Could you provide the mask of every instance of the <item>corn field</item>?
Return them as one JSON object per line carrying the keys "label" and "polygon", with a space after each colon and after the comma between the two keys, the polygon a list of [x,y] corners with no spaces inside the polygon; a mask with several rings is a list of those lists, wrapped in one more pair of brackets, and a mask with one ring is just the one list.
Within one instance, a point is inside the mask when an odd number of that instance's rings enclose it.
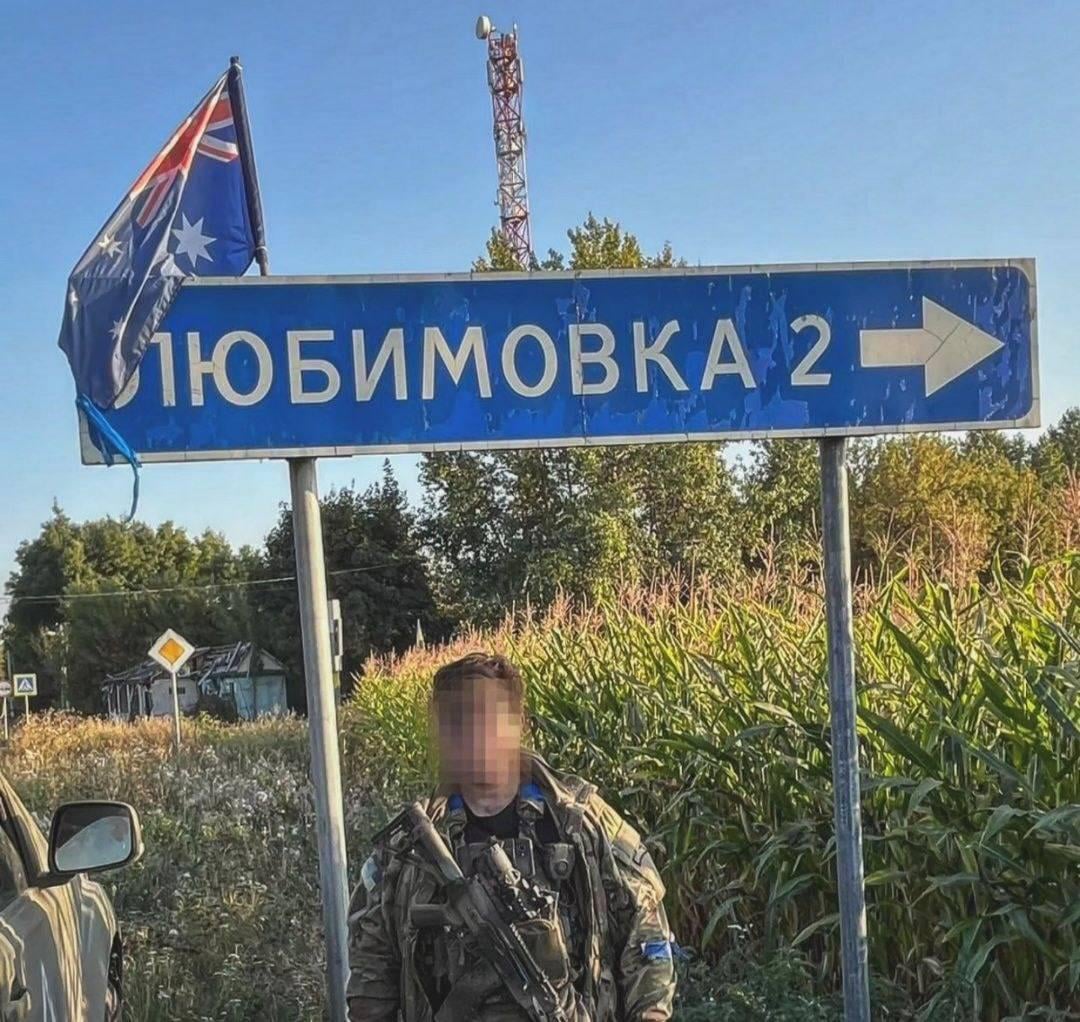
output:
{"label": "corn field", "polygon": [[[931,582],[912,592],[902,581],[859,594],[856,630],[870,962],[875,976],[924,1018],[1078,1017],[1080,964],[1080,558],[1070,558],[958,590]],[[527,678],[535,745],[555,763],[590,777],[649,835],[667,884],[669,913],[680,940],[716,961],[745,944],[763,954],[785,946],[803,950],[820,989],[835,989],[840,978],[823,606],[810,588],[778,582],[768,594],[740,587],[644,590],[580,612],[561,605],[541,620],[462,640],[461,647],[492,643],[517,659]],[[353,734],[383,762],[404,764],[406,785],[424,772],[425,686],[442,651],[424,652],[369,670],[356,699]]]}
{"label": "corn field", "polygon": [[[587,775],[648,836],[668,889],[667,906],[678,938],[697,960],[677,1019],[722,1022],[835,1020],[839,974],[823,610],[812,579],[758,573],[716,585],[674,583],[618,592],[587,608],[560,602],[542,616],[520,611],[492,633],[464,635],[448,648],[416,649],[400,659],[370,662],[341,718],[348,847],[354,882],[371,834],[397,803],[430,781],[425,698],[435,666],[472,648],[495,648],[516,658],[528,684],[532,742],[555,766]],[[1072,556],[960,588],[899,581],[858,591],[856,615],[870,954],[876,1018],[939,1021],[1080,1018],[1080,557]],[[42,820],[65,798],[125,798],[141,810],[148,852],[141,863],[109,880],[126,939],[127,1019],[317,1019],[323,1015],[316,852],[304,722],[297,718],[231,727],[203,719],[186,723],[183,758],[170,757],[168,720],[130,726],[57,715],[38,717],[15,733],[0,766]],[[758,978],[740,984],[736,962],[763,962]]]}

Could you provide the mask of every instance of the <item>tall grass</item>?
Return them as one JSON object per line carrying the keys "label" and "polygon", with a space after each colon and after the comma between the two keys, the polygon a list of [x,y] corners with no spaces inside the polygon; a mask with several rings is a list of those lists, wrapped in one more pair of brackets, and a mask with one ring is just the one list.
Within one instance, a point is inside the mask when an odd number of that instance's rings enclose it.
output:
{"label": "tall grass", "polygon": [[[107,879],[125,941],[125,1017],[142,1022],[173,1020],[311,1020],[323,1018],[323,963],[313,799],[308,778],[307,727],[295,718],[231,728],[206,719],[185,722],[183,755],[173,759],[171,721],[163,719],[127,725],[54,714],[36,716],[17,730],[0,760],[0,768],[44,825],[51,810],[65,800],[90,797],[122,799],[138,807],[147,851],[141,862]],[[360,848],[390,810],[379,785],[347,768],[345,808],[349,846]]]}
{"label": "tall grass", "polygon": [[[873,971],[896,986],[924,1017],[1000,1019],[1040,1009],[1063,1014],[1080,1003],[1080,716],[1080,557],[1028,569],[1018,581],[997,572],[983,585],[956,590],[930,582],[912,593],[900,581],[863,596],[857,631],[870,953]],[[649,831],[669,889],[669,911],[681,940],[718,959],[740,945],[801,948],[815,967],[820,988],[836,986],[839,968],[824,624],[819,602],[806,589],[792,587],[763,604],[727,588],[626,594],[581,612],[562,604],[544,618],[460,641],[459,648],[490,645],[515,655],[528,679],[535,745],[559,765],[589,776]],[[450,653],[425,651],[370,667],[356,696],[350,728],[381,762],[400,763],[404,781],[424,772],[424,700],[434,660]]]}

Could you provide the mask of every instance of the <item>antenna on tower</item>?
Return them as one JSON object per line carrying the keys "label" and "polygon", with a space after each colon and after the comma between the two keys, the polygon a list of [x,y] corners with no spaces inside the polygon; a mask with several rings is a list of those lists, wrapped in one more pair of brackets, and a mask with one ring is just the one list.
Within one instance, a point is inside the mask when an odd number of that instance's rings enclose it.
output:
{"label": "antenna on tower", "polygon": [[522,114],[523,67],[518,46],[517,25],[508,33],[499,32],[487,16],[481,15],[476,22],[476,38],[487,42],[487,62],[488,82],[492,97],[494,136],[498,177],[498,204],[503,235],[522,269],[530,269],[533,263],[525,162],[526,136]]}

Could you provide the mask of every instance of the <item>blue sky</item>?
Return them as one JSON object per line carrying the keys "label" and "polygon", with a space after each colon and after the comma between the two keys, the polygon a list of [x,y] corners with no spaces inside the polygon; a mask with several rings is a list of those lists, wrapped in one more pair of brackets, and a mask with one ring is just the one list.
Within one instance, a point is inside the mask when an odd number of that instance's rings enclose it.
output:
{"label": "blue sky", "polygon": [[[100,1],[92,4],[7,3],[0,64],[6,142],[0,169],[0,381],[4,436],[0,457],[7,499],[0,505],[0,575],[6,579],[18,541],[33,535],[55,499],[75,518],[123,513],[130,497],[130,472],[79,465],[72,381],[56,342],[67,273],[138,172],[235,53],[242,55],[274,272],[294,275],[467,269],[495,221],[495,174],[483,48],[472,31],[482,9],[501,27],[518,20],[525,63],[530,195],[535,248],[563,247],[566,229],[591,211],[619,219],[652,250],[668,241],[693,264],[1033,256],[1037,259],[1043,424],[1080,400],[1080,363],[1072,308],[1080,265],[1080,109],[1075,42],[1080,36],[1080,2],[932,2],[578,3],[308,3],[137,5]],[[289,488],[283,463],[148,467],[144,474],[141,517],[221,530],[234,542],[261,542]],[[373,480],[381,458],[322,461],[322,486]],[[396,458],[394,467],[415,494],[415,459]]]}

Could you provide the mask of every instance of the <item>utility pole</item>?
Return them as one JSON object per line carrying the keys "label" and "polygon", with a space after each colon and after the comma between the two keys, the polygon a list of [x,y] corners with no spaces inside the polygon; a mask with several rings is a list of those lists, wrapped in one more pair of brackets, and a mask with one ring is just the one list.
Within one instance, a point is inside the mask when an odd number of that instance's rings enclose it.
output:
{"label": "utility pole", "polygon": [[523,82],[523,66],[519,51],[516,24],[509,33],[498,32],[488,17],[481,15],[476,24],[476,36],[487,43],[487,64],[488,82],[492,98],[494,136],[498,177],[498,202],[502,232],[522,270],[530,270],[533,262],[525,160],[526,140],[522,104]]}

